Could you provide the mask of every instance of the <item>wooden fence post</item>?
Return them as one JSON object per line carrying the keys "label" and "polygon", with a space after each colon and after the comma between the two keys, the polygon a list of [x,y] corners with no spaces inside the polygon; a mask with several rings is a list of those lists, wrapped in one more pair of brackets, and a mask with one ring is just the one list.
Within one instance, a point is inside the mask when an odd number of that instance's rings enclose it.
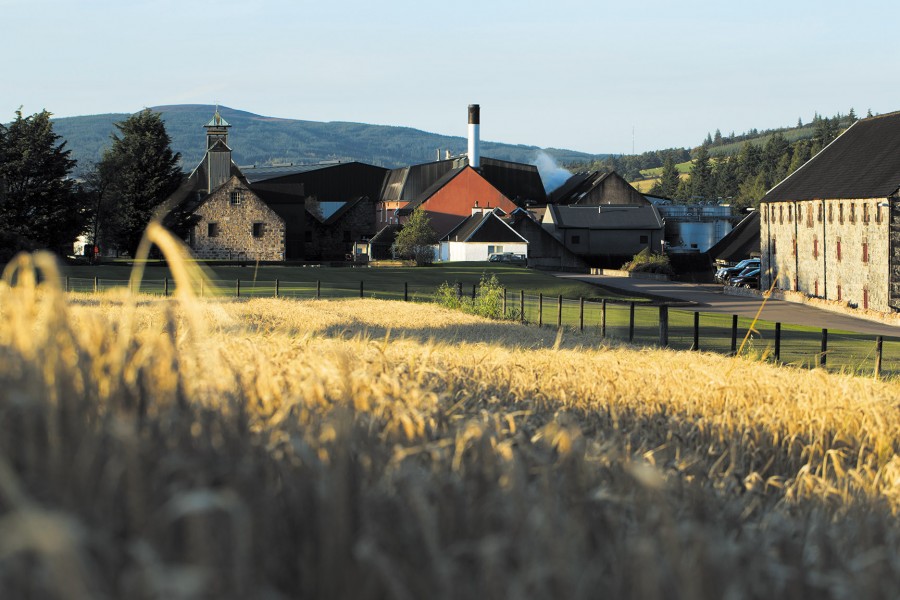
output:
{"label": "wooden fence post", "polygon": [[692,351],[699,351],[699,327],[700,315],[699,311],[694,311],[693,330],[693,340]]}
{"label": "wooden fence post", "polygon": [[584,326],[584,296],[580,297],[579,321],[579,330],[583,332]]}
{"label": "wooden fence post", "polygon": [[240,284],[240,279],[236,279],[236,297],[240,298],[240,289],[241,291]]}
{"label": "wooden fence post", "polygon": [[408,291],[408,282],[404,282],[404,301],[408,301],[409,300]]}
{"label": "wooden fence post", "polygon": [[563,299],[562,295],[559,295],[557,305],[557,329],[561,328],[562,324],[562,317]]}
{"label": "wooden fence post", "polygon": [[168,298],[169,292],[168,278],[166,276],[164,279],[164,296]]}
{"label": "wooden fence post", "polygon": [[462,298],[462,282],[458,282],[457,285],[458,300]]}
{"label": "wooden fence post", "polygon": [[321,280],[317,280],[316,285],[316,299],[320,299],[321,297]]}
{"label": "wooden fence post", "polygon": [[503,287],[502,309],[503,318],[505,319],[507,316],[507,289]]}
{"label": "wooden fence post", "polygon": [[668,331],[669,327],[668,312],[668,305],[659,305],[659,343],[661,347],[668,347]]}
{"label": "wooden fence post", "polygon": [[542,324],[543,310],[542,308],[543,304],[543,294],[539,292],[539,313],[538,326],[542,328]]}
{"label": "wooden fence post", "polygon": [[775,362],[780,362],[781,340],[781,323],[776,321],[775,326],[775,337],[774,354],[774,358]]}
{"label": "wooden fence post", "polygon": [[96,294],[99,290],[99,281],[98,277],[94,276],[93,286],[93,290]]}
{"label": "wooden fence post", "polygon": [[827,344],[828,332],[827,328],[823,328],[822,331],[821,348],[821,352],[819,362],[819,367],[825,368],[827,361]]}
{"label": "wooden fence post", "polygon": [[360,281],[359,292],[359,297],[362,298],[364,297],[364,281],[362,280]]}
{"label": "wooden fence post", "polygon": [[472,289],[472,293],[471,297],[473,301],[474,299],[475,301],[476,297],[477,283],[473,283]]}
{"label": "wooden fence post", "polygon": [[734,314],[732,317],[731,344],[731,348],[730,355],[734,357],[737,353],[737,339],[738,319],[738,315]]}
{"label": "wooden fence post", "polygon": [[634,337],[635,323],[635,302],[632,301],[630,304],[629,329],[629,342],[633,342]]}
{"label": "wooden fence post", "polygon": [[879,379],[880,377],[882,366],[883,344],[883,337],[879,335],[876,338],[876,355],[875,370],[874,375],[875,379]]}
{"label": "wooden fence post", "polygon": [[607,334],[607,300],[603,299],[601,303],[601,336],[605,338]]}
{"label": "wooden fence post", "polygon": [[279,298],[280,296],[280,280],[276,278],[275,283],[275,298]]}

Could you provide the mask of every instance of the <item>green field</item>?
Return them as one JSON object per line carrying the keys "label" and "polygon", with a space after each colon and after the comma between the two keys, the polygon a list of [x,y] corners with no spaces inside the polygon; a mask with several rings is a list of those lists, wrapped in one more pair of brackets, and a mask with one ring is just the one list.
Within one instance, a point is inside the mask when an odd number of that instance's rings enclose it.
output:
{"label": "green field", "polygon": [[[471,294],[473,285],[477,285],[483,275],[496,275],[501,284],[512,293],[522,290],[531,295],[540,294],[597,300],[646,301],[646,299],[629,297],[615,291],[581,282],[557,278],[543,271],[511,266],[498,266],[484,261],[419,267],[371,267],[367,268],[275,266],[205,266],[210,279],[217,288],[215,292],[206,287],[202,292],[206,295],[236,295],[239,287],[241,296],[275,296],[276,280],[280,297],[315,297],[318,292],[323,297],[359,297],[361,281],[364,296],[388,299],[403,299],[405,293],[409,299],[428,300],[442,283],[461,284],[464,293]],[[78,265],[65,265],[62,269],[69,291],[94,291],[95,279],[98,291],[126,286],[131,273],[130,265],[124,263],[98,266]],[[150,264],[146,267],[140,291],[153,294],[164,294],[168,279],[169,293],[176,287],[168,267]]]}

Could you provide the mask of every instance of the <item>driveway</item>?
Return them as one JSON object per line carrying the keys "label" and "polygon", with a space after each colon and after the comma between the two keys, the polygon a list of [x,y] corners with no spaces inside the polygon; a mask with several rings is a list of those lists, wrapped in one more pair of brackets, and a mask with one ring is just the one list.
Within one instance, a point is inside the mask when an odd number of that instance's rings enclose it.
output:
{"label": "driveway", "polygon": [[[746,317],[755,317],[762,302],[761,298],[725,295],[720,284],[699,284],[570,273],[553,273],[557,277],[575,279],[603,287],[622,291],[635,296],[646,296],[667,299],[677,303],[684,303],[685,308],[708,312],[735,314]],[[767,321],[821,328],[837,331],[847,331],[867,334],[900,337],[900,327],[881,323],[782,300],[768,299],[759,318]]]}

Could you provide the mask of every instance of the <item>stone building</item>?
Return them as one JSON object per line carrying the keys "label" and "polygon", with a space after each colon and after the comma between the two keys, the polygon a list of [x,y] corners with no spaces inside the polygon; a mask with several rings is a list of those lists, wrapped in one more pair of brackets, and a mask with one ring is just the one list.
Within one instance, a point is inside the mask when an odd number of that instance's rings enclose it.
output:
{"label": "stone building", "polygon": [[810,296],[847,303],[852,306],[883,312],[900,311],[900,126],[900,112],[859,120],[808,162],[767,193],[760,205],[761,265],[761,287],[798,291]]}

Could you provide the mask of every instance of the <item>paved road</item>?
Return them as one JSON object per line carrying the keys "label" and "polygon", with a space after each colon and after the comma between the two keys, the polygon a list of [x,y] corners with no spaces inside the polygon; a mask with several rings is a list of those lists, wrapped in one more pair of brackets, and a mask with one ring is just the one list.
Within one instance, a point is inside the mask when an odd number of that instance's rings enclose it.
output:
{"label": "paved road", "polygon": [[[649,296],[670,299],[701,311],[734,314],[751,318],[756,315],[762,301],[760,298],[724,295],[721,285],[686,283],[570,273],[553,273],[557,277],[574,279],[640,296]],[[837,331],[849,331],[868,334],[900,337],[900,327],[885,324],[777,299],[768,299],[759,318],[767,321],[824,328]]]}

